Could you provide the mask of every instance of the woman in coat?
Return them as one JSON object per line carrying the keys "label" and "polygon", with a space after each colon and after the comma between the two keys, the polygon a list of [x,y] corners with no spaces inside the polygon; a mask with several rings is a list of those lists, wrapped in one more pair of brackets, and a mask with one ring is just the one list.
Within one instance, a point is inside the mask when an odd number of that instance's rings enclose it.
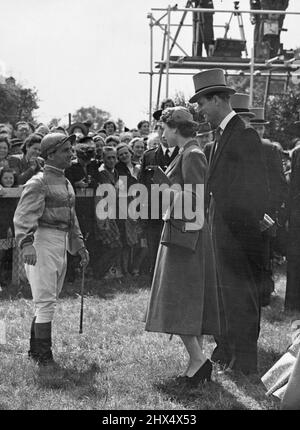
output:
{"label": "woman in coat", "polygon": [[[202,335],[215,335],[220,332],[219,321],[219,312],[215,264],[210,233],[204,217],[204,188],[207,165],[206,159],[195,138],[197,126],[188,110],[182,107],[167,108],[163,113],[161,118],[164,128],[164,136],[167,140],[169,147],[178,146],[180,150],[178,155],[169,166],[165,173],[170,185],[177,188],[171,207],[169,219],[166,215],[152,283],[151,293],[146,316],[146,331],[159,332],[179,335],[189,355],[189,363],[183,375],[184,381],[192,385],[211,379],[212,363],[205,356],[202,349]],[[181,219],[176,219],[183,202],[191,201],[195,215],[193,219],[185,215],[189,209],[185,203]],[[163,193],[163,200],[170,192],[167,188]]]}

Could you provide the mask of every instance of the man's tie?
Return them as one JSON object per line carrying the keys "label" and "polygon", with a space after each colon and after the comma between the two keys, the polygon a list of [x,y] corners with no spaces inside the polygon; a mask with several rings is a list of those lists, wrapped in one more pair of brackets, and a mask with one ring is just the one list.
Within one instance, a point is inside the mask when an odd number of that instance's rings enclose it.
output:
{"label": "man's tie", "polygon": [[167,166],[170,162],[170,151],[167,147],[165,154],[165,159]]}
{"label": "man's tie", "polygon": [[220,144],[220,142],[222,134],[222,129],[219,127],[218,127],[215,132],[215,141],[214,152],[212,158],[214,158],[219,148]]}

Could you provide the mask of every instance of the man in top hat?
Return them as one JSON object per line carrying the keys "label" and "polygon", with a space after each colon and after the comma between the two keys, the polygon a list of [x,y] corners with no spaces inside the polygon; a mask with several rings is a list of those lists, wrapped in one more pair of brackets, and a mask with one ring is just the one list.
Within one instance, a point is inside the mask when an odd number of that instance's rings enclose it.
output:
{"label": "man in top hat", "polygon": [[18,245],[22,251],[27,277],[29,281],[35,306],[35,315],[32,323],[29,356],[40,365],[54,364],[51,347],[52,343],[52,322],[57,299],[62,288],[66,271],[67,251],[80,256],[83,268],[88,264],[89,256],[84,243],[75,212],[75,195],[71,185],[64,175],[64,169],[71,164],[72,150],[71,146],[75,139],[74,135],[67,137],[59,133],[50,133],[43,138],[41,144],[41,154],[45,161],[45,170],[32,177],[25,185],[14,216],[15,235]]}
{"label": "man in top hat", "polygon": [[215,142],[210,155],[206,194],[207,214],[212,233],[215,250],[220,298],[223,309],[221,313],[222,333],[216,340],[217,345],[212,356],[212,360],[235,370],[248,374],[257,372],[257,343],[260,327],[260,310],[259,291],[261,264],[261,235],[259,222],[263,220],[266,209],[267,189],[261,142],[255,130],[246,127],[244,123],[232,109],[230,99],[235,90],[227,86],[223,70],[219,69],[211,69],[197,74],[193,77],[196,93],[190,100],[191,104],[197,101],[200,111],[216,130]]}
{"label": "man in top hat", "polygon": [[[151,186],[153,183],[154,167],[159,165],[164,172],[178,154],[179,150],[179,147],[168,148],[167,142],[162,136],[163,130],[161,125],[157,130],[160,138],[160,146],[152,148],[145,151],[142,159],[141,168],[139,175],[139,182],[145,185],[147,188],[149,197],[151,190]],[[149,255],[149,263],[151,276],[153,273],[156,257],[160,241],[161,232],[163,224],[161,209],[159,211],[159,219],[151,219],[151,206],[148,201],[148,219],[146,223],[148,249]],[[153,113],[153,118],[159,122],[162,113],[161,109]]]}
{"label": "man in top hat", "polygon": [[263,268],[261,288],[261,302],[262,306],[266,306],[270,304],[271,293],[274,291],[274,283],[272,266],[272,262],[275,250],[278,246],[278,241],[276,237],[276,225],[283,223],[281,217],[287,202],[288,190],[288,185],[285,176],[283,166],[283,151],[280,145],[264,138],[265,131],[266,127],[269,123],[265,118],[264,108],[252,108],[251,111],[255,116],[250,121],[250,126],[254,128],[260,136],[266,169],[269,191],[267,208],[266,212],[269,217],[269,228],[264,229],[262,233],[263,241]]}
{"label": "man in top hat", "polygon": [[[236,94],[232,94],[230,100],[232,108],[239,116],[242,119],[246,126],[250,126],[250,119],[254,117],[256,115],[250,111],[249,107],[250,101],[250,97],[248,94],[240,93],[234,93]],[[210,142],[205,146],[204,150],[207,160],[209,160],[210,152],[213,146],[214,142]]]}
{"label": "man in top hat", "polygon": [[[289,232],[288,239],[287,262],[287,280],[285,300],[285,310],[300,311],[300,242],[300,145],[294,148],[292,152],[290,188],[288,208],[289,208]],[[294,136],[300,138],[300,121],[296,121],[290,128],[290,133]]]}
{"label": "man in top hat", "polygon": [[254,118],[255,114],[250,110],[250,98],[249,94],[241,93],[236,93],[231,96],[231,104],[232,108],[239,116],[242,119],[246,126],[250,126],[250,120]]}

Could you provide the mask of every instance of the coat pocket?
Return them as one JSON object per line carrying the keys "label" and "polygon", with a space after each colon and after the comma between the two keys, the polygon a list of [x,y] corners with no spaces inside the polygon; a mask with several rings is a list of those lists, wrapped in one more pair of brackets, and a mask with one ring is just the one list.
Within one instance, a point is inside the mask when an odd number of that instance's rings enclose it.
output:
{"label": "coat pocket", "polygon": [[200,230],[194,231],[186,231],[185,227],[187,222],[181,220],[169,219],[165,221],[161,239],[161,244],[170,247],[178,247],[183,248],[191,252],[195,252],[200,233]]}

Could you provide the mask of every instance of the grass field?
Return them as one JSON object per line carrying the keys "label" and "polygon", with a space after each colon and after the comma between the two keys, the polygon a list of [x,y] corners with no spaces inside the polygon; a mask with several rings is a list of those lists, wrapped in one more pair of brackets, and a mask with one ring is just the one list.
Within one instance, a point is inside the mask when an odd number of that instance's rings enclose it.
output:
{"label": "grass field", "polygon": [[[144,332],[143,318],[149,294],[149,279],[145,277],[138,280],[127,279],[123,281],[97,282],[91,278],[87,278],[84,305],[84,319],[83,334],[79,334],[80,292],[80,279],[73,284],[66,284],[57,307],[54,325],[54,340],[53,353],[62,370],[55,372],[41,372],[37,366],[27,358],[30,326],[33,313],[33,305],[26,291],[15,296],[17,291],[2,292],[0,319],[5,319],[7,328],[7,343],[0,346],[1,359],[0,380],[0,409],[5,410],[129,410],[163,409],[172,410],[235,410],[239,409],[258,410],[279,409],[279,401],[274,398],[267,398],[259,377],[250,377],[219,375],[217,367],[213,371],[213,381],[197,388],[188,390],[174,381],[184,367],[187,359],[180,341],[175,335],[171,341],[167,335]],[[270,307],[263,309],[261,334],[259,344],[259,366],[260,376],[281,356],[290,342],[290,324],[293,319],[300,317],[296,314],[287,314],[283,312],[285,277],[283,273],[277,273],[276,293]],[[205,339],[205,349],[208,355],[215,344],[210,337]]]}

